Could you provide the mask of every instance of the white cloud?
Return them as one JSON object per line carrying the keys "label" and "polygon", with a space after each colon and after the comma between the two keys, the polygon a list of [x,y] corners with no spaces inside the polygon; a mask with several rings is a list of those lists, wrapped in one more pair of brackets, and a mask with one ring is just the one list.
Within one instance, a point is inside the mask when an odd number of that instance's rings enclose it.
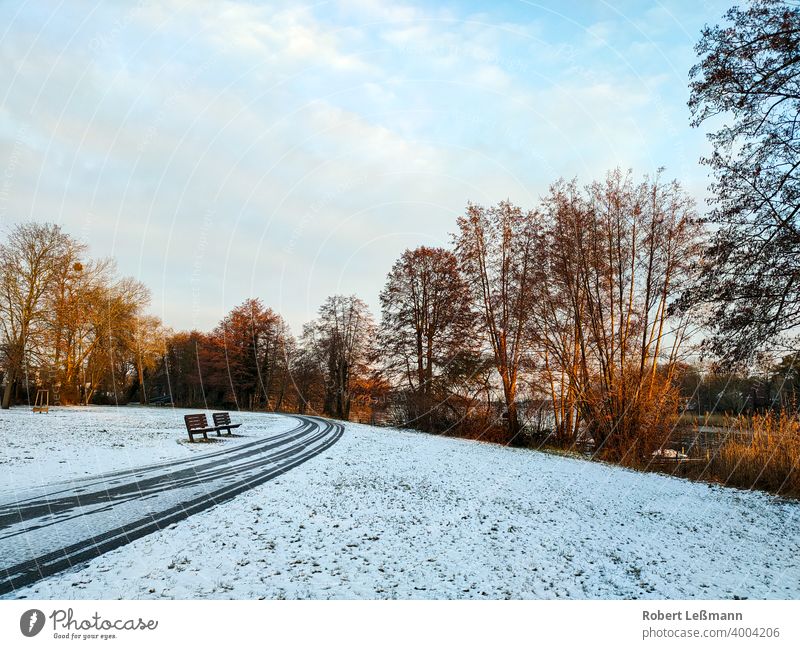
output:
{"label": "white cloud", "polygon": [[[95,255],[117,254],[123,273],[137,275],[154,289],[154,308],[172,325],[210,327],[224,310],[254,294],[284,312],[297,330],[330,291],[357,292],[374,306],[386,272],[402,249],[422,242],[444,244],[466,200],[488,203],[507,197],[529,206],[558,175],[592,177],[617,164],[651,166],[692,157],[684,139],[671,133],[681,117],[666,92],[656,106],[652,99],[670,80],[663,70],[639,71],[593,41],[562,42],[533,18],[519,24],[476,13],[460,21],[448,10],[363,0],[299,8],[290,3],[182,2],[175,0],[128,10],[103,5],[93,17],[61,9],[45,33],[14,28],[3,42],[0,76],[9,92],[0,112],[0,171],[15,154],[14,175],[2,205],[6,218],[56,220],[91,243]],[[205,240],[207,259],[193,277],[195,256]],[[203,286],[203,305],[196,304],[196,286]],[[21,128],[25,134],[22,148],[16,141]]]}
{"label": "white cloud", "polygon": [[[309,8],[288,4],[284,6],[274,3],[259,5],[240,2],[221,2],[175,3],[175,10],[170,13],[169,23],[172,28],[180,28],[181,23],[197,33],[199,37],[213,43],[219,53],[248,58],[255,67],[262,63],[279,64],[284,71],[299,66],[320,66],[349,72],[365,72],[373,69],[371,65],[357,56],[344,52],[343,40],[337,30],[326,27],[317,21]],[[145,25],[163,25],[165,19],[163,7],[148,5],[147,9],[137,12],[136,17]],[[349,39],[354,38],[354,29],[345,32]]]}

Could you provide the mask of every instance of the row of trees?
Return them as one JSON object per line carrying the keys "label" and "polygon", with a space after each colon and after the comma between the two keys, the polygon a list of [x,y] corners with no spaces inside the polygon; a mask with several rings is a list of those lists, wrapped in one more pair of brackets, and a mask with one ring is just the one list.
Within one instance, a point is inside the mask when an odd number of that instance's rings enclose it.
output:
{"label": "row of trees", "polygon": [[585,188],[564,180],[555,184],[537,209],[526,211],[506,201],[490,207],[470,205],[459,221],[452,251],[422,248],[407,252],[394,267],[382,296],[382,339],[392,361],[388,366],[401,378],[414,409],[408,415],[424,428],[435,428],[436,412],[449,405],[453,386],[484,390],[490,400],[495,393],[503,401],[507,444],[526,443],[520,405],[540,411],[547,402],[546,428],[562,442],[573,441],[584,432],[609,455],[621,460],[627,453],[637,458],[663,443],[678,417],[680,393],[675,371],[686,348],[688,314],[669,308],[693,280],[700,252],[700,232],[693,202],[676,182],[664,183],[658,178],[635,182],[631,175],[618,170]]}
{"label": "row of trees", "polygon": [[[480,413],[490,426],[496,418],[496,401],[504,403],[508,443],[523,443],[518,403],[547,394],[559,438],[576,437],[582,418],[622,421],[636,400],[661,395],[665,383],[657,372],[664,339],[673,334],[673,361],[682,335],[665,329],[668,300],[679,291],[694,254],[693,207],[677,185],[646,181],[635,185],[630,175],[615,171],[602,183],[579,189],[575,183],[556,183],[538,210],[526,212],[506,201],[489,208],[470,204],[458,224],[453,250],[423,247],[406,251],[392,268],[381,296],[381,322],[376,324],[366,304],[355,296],[329,297],[296,341],[282,317],[254,298],[233,309],[211,332],[173,332],[145,312],[150,294],[140,282],[116,276],[113,261],[86,259],[86,247],[53,224],[23,224],[14,228],[1,248],[4,407],[15,398],[30,399],[30,385],[50,387],[63,403],[147,400],[167,394],[180,404],[223,404],[244,409],[311,409],[348,419],[355,403],[392,402],[404,422],[438,432],[456,427]],[[595,432],[604,439],[610,432],[600,428]]]}
{"label": "row of trees", "polygon": [[[701,232],[693,203],[677,182],[663,182],[659,177],[638,181],[618,169],[588,186],[559,180],[535,209],[526,211],[506,201],[490,207],[470,204],[457,222],[452,249],[423,247],[405,251],[392,267],[380,296],[381,318],[376,324],[367,305],[355,296],[330,296],[296,339],[281,316],[253,298],[236,307],[210,332],[173,332],[145,312],[150,297],[145,287],[131,278],[118,278],[112,261],[87,259],[85,246],[51,224],[22,224],[13,229],[0,249],[2,267],[3,405],[30,400],[33,388],[47,387],[64,403],[151,401],[166,398],[178,405],[324,413],[337,418],[375,416],[433,432],[477,435],[511,444],[526,444],[532,435],[546,434],[564,444],[591,438],[608,458],[636,461],[664,443],[682,410],[705,405],[737,411],[767,399],[780,378],[753,382],[731,375],[720,390],[721,374],[705,382],[683,360],[695,348],[689,344],[692,312],[679,303],[700,274]],[[796,387],[794,379],[777,387],[781,401]]]}
{"label": "row of trees", "polygon": [[162,346],[162,357],[145,379],[149,386],[149,399],[167,396],[178,405],[225,405],[239,409],[253,410],[266,409],[282,410],[291,381],[286,357],[292,356],[294,342],[283,319],[256,299],[250,299],[234,309],[210,332],[170,332],[160,342]]}
{"label": "row of trees", "polygon": [[257,299],[250,299],[235,308],[209,333],[193,331],[168,334],[163,341],[163,359],[148,376],[151,399],[166,396],[179,405],[232,407],[238,409],[288,411],[304,413],[310,410],[345,419],[350,417],[353,401],[363,393],[369,370],[374,324],[366,304],[354,296],[332,296],[320,307],[318,319],[306,325],[299,340],[295,339],[282,317]]}
{"label": "row of trees", "polygon": [[294,339],[282,317],[254,298],[233,309],[211,332],[174,332],[146,312],[151,297],[147,288],[135,279],[118,277],[112,259],[88,259],[86,246],[53,224],[27,223],[12,227],[0,249],[0,349],[2,353],[2,407],[33,401],[37,389],[46,388],[57,403],[68,404],[147,402],[166,396],[179,405],[223,405],[244,409],[305,410],[310,407],[334,416],[347,418],[368,358],[367,348],[374,325],[365,303],[354,297],[333,296],[321,307],[319,319],[306,326],[299,342]]}
{"label": "row of trees", "polygon": [[716,413],[734,416],[741,414],[749,415],[781,410],[796,411],[800,401],[800,355],[788,354],[779,359],[763,354],[748,371],[731,371],[723,364],[709,363],[703,368],[691,365],[680,366],[678,370],[679,384],[687,412],[701,416],[710,413]]}
{"label": "row of trees", "polygon": [[53,389],[55,397],[69,403],[89,403],[99,389],[110,387],[112,391],[128,383],[138,387],[147,368],[153,366],[161,352],[152,342],[160,337],[161,322],[143,313],[149,302],[149,291],[144,285],[130,278],[118,278],[112,259],[92,260],[86,258],[86,246],[51,224],[28,223],[14,227],[0,248],[0,324],[2,337],[3,375],[2,407],[7,409],[14,400],[30,398],[30,384],[46,384]]}
{"label": "row of trees", "polygon": [[555,184],[537,209],[526,211],[506,201],[490,207],[470,204],[458,222],[452,249],[422,247],[406,251],[392,268],[381,296],[381,321],[376,324],[366,303],[354,296],[330,296],[296,340],[280,315],[253,298],[234,309],[210,332],[173,332],[144,312],[150,297],[145,287],[130,278],[116,278],[112,261],[85,259],[86,248],[54,225],[28,224],[15,227],[0,251],[3,266],[4,406],[16,395],[29,399],[31,385],[51,387],[62,403],[142,401],[168,396],[177,404],[320,412],[347,420],[355,409],[390,412],[393,420],[431,431],[477,432],[511,444],[525,444],[530,434],[531,409],[539,413],[539,424],[565,443],[585,433],[614,457],[650,452],[677,416],[678,388],[673,374],[686,336],[687,318],[670,312],[670,302],[687,287],[698,257],[699,232],[692,202],[678,184],[649,178],[637,183],[630,174],[617,171],[586,187],[563,181]]}

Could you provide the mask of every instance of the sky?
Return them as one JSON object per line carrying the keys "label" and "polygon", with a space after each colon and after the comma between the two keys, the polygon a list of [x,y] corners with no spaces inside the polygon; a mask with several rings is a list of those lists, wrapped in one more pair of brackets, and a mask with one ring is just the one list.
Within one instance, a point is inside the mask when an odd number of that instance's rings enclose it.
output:
{"label": "sky", "polygon": [[694,47],[704,23],[718,23],[731,1],[413,2],[368,0],[311,3],[183,0],[64,2],[2,2],[0,17],[0,230],[24,221],[54,222],[88,245],[92,257],[115,257],[120,274],[141,279],[152,291],[151,311],[175,329],[211,329],[232,307],[253,296],[283,315],[297,334],[329,294],[357,294],[379,314],[379,294],[393,262],[407,247],[446,245],[467,202],[490,204],[506,199],[530,209],[560,176],[588,183],[618,165],[641,176],[665,167],[665,177],[679,179],[704,210],[709,175],[698,159],[710,150],[702,131],[689,126],[688,70],[695,61]]}

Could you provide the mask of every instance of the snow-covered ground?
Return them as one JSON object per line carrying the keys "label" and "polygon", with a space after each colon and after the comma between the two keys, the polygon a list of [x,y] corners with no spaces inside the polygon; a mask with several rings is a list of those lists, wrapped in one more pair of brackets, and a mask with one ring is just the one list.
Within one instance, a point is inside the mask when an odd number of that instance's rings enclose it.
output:
{"label": "snow-covered ground", "polygon": [[[667,598],[800,598],[800,504],[752,493],[550,455],[428,435],[348,424],[341,440],[326,451],[280,477],[234,499],[107,554],[78,569],[58,575],[16,592],[13,597],[42,598]],[[160,433],[149,457],[148,442],[107,408],[49,417],[54,428],[66,422],[73,435],[54,429],[51,442],[43,430],[32,434],[24,422],[41,422],[16,413],[4,416],[3,438],[17,437],[14,454],[2,458],[16,472],[19,458],[35,466],[39,452],[49,452],[48,464],[63,454],[71,464],[84,455],[74,445],[99,444],[97,462],[150,461],[195,451],[174,442],[181,434],[173,420],[183,413],[135,408],[137,422],[152,417]],[[264,432],[287,423],[273,415],[241,415]],[[121,447],[113,447],[104,430],[112,431]],[[74,430],[80,424],[94,432]]]}
{"label": "snow-covered ground", "polygon": [[[54,407],[47,413],[34,413],[23,407],[0,411],[0,491],[15,490],[30,485],[39,485],[67,479],[138,467],[147,464],[180,458],[221,448],[215,435],[211,435],[212,443],[189,444],[183,419],[185,414],[201,411],[164,407],[110,406]],[[257,413],[232,413],[233,423],[244,423],[235,436],[224,436],[218,440],[227,446],[248,441],[272,430],[279,418],[273,415]],[[210,423],[212,410],[206,414]]]}

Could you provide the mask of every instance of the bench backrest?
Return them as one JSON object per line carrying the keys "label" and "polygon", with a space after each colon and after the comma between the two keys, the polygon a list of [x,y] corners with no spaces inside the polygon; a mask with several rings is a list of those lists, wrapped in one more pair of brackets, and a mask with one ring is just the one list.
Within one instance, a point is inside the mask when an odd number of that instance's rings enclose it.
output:
{"label": "bench backrest", "polygon": [[230,414],[227,412],[223,412],[219,413],[213,413],[213,420],[215,426],[226,425],[231,423]]}
{"label": "bench backrest", "polygon": [[189,414],[184,416],[186,426],[188,430],[192,430],[208,428],[207,418],[205,414],[201,413],[199,414]]}

